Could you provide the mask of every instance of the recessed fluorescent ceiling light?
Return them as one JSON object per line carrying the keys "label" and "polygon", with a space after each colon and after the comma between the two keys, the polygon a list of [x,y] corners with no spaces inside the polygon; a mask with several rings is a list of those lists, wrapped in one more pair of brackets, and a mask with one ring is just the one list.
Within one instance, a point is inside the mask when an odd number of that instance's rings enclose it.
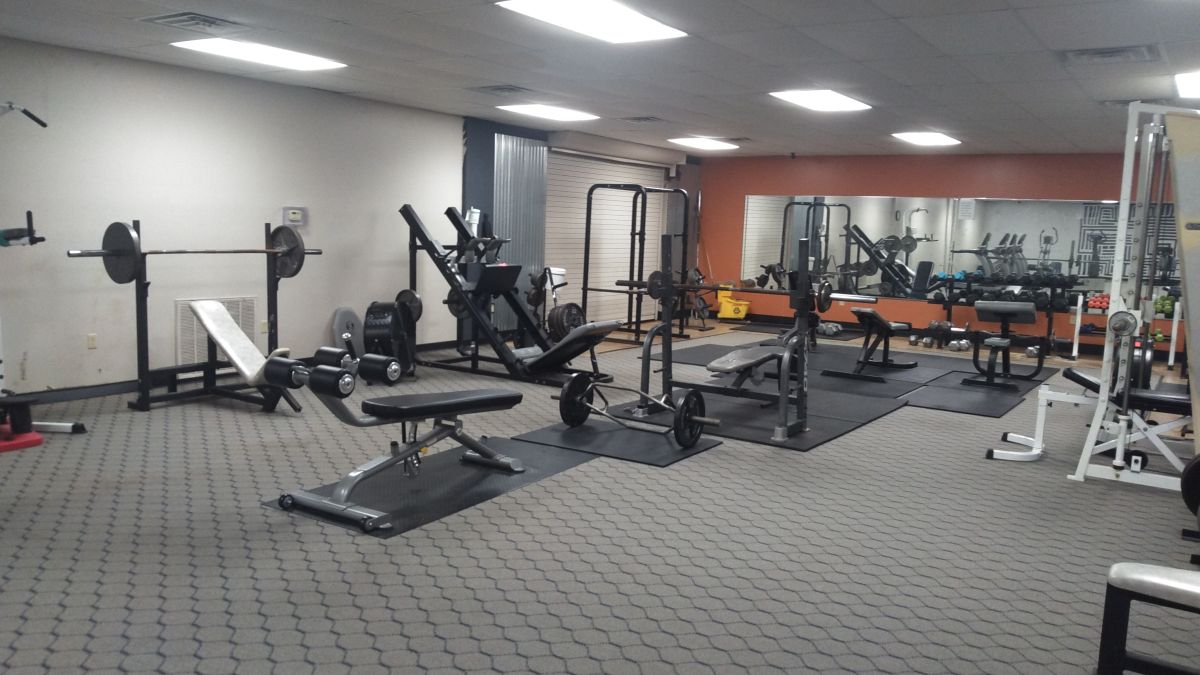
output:
{"label": "recessed fluorescent ceiling light", "polygon": [[827,112],[867,110],[872,106],[832,90],[824,89],[817,90],[791,90],[775,92],[771,92],[772,96],[797,105],[816,111]]}
{"label": "recessed fluorescent ceiling light", "polygon": [[310,71],[344,68],[346,64],[307,54],[256,43],[239,41],[222,38],[208,38],[171,43],[177,47],[291,70]]}
{"label": "recessed fluorescent ceiling light", "polygon": [[1200,71],[1185,73],[1175,75],[1175,80],[1179,98],[1200,98]]}
{"label": "recessed fluorescent ceiling light", "polygon": [[553,106],[540,104],[524,104],[518,105],[497,106],[498,109],[521,114],[529,115],[556,121],[584,121],[600,119],[596,116],[585,112]]}
{"label": "recessed fluorescent ceiling light", "polygon": [[894,137],[912,144],[924,146],[947,146],[961,144],[959,140],[938,132],[903,132],[892,134]]}
{"label": "recessed fluorescent ceiling light", "polygon": [[692,148],[703,150],[727,150],[736,149],[740,146],[734,144],[707,137],[686,137],[669,139],[670,142]]}
{"label": "recessed fluorescent ceiling light", "polygon": [[687,34],[648,17],[612,0],[505,0],[496,4],[504,8],[569,30],[612,43],[629,43],[683,37]]}

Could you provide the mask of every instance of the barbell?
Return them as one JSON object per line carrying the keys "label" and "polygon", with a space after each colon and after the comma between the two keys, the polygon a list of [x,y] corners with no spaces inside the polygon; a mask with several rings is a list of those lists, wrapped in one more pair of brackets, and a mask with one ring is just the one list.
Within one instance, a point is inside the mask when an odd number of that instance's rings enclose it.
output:
{"label": "barbell", "polygon": [[[836,300],[873,304],[877,302],[877,297],[834,292],[828,281],[822,281],[816,293],[817,298],[816,309],[820,312],[826,312]],[[641,290],[655,300],[661,299],[665,294],[667,278],[661,271],[656,270],[650,274],[646,281],[626,280],[617,280],[616,285],[622,287]],[[758,288],[754,287],[732,289],[718,285],[702,284],[673,284],[674,289],[686,292],[691,291],[714,291],[733,290],[739,293],[791,296],[794,291]]]}
{"label": "barbell", "polygon": [[112,281],[121,285],[136,280],[138,268],[144,255],[261,254],[277,256],[276,271],[281,278],[293,277],[299,273],[307,255],[322,255],[322,249],[305,249],[302,237],[294,228],[285,225],[277,227],[269,233],[269,248],[217,249],[160,249],[142,250],[138,233],[131,225],[120,222],[112,222],[105,231],[100,249],[90,250],[68,250],[67,255],[72,258],[97,257],[103,258],[105,270]]}

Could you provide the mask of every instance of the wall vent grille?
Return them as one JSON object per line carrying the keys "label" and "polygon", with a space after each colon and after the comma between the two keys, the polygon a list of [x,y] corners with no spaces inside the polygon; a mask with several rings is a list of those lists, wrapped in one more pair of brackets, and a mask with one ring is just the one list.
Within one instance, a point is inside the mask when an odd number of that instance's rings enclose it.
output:
{"label": "wall vent grille", "polygon": [[[235,321],[247,336],[254,342],[256,317],[256,297],[203,298],[175,299],[176,331],[176,365],[184,365],[204,362],[207,358],[207,332],[190,309],[189,303],[194,300],[207,299],[219,301],[226,307]],[[224,354],[218,349],[218,358],[225,359]]]}
{"label": "wall vent grille", "polygon": [[516,85],[508,84],[502,84],[500,85],[493,85],[468,88],[469,91],[487,94],[495,96],[513,96],[534,93],[533,90]]}
{"label": "wall vent grille", "polygon": [[1141,45],[1135,46],[1073,50],[1061,52],[1062,58],[1067,65],[1110,65],[1137,63],[1153,63],[1161,60],[1160,54],[1157,47],[1153,45]]}

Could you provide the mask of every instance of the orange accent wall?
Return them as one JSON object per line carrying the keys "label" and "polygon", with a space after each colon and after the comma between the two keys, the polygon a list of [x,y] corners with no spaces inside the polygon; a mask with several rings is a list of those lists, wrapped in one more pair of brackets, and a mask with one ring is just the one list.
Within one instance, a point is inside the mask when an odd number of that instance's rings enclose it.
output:
{"label": "orange accent wall", "polygon": [[[711,263],[707,278],[720,281],[738,278],[740,270],[745,197],[749,195],[836,195],[920,197],[985,197],[1019,199],[1103,200],[1119,198],[1122,156],[1118,154],[1049,155],[942,155],[803,157],[744,157],[705,159],[701,171],[702,206],[699,262],[703,268]],[[751,301],[752,314],[790,316],[786,297],[741,294],[738,298]]]}

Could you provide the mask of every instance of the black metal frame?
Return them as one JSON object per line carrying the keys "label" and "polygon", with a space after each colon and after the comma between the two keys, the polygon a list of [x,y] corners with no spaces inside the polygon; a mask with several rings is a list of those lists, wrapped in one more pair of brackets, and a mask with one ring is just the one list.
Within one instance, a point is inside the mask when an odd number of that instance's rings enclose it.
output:
{"label": "black metal frame", "polygon": [[[803,237],[809,240],[810,244],[809,254],[815,259],[819,259],[828,254],[830,248],[829,239],[831,227],[832,208],[843,208],[846,212],[846,224],[850,225],[852,221],[852,211],[849,204],[839,203],[804,201],[792,201],[784,206],[781,234],[779,262],[786,270],[789,265],[789,261],[785,259],[788,240],[788,224],[792,209],[798,206],[807,206],[805,217],[805,233]],[[826,226],[824,237],[814,237],[814,233],[818,233],[821,221],[813,216],[814,211],[818,208],[822,210]],[[847,259],[842,262],[847,263],[850,255],[850,244],[847,240],[844,254]],[[816,242],[817,246],[812,246],[812,242]],[[847,290],[843,286],[839,291]]]}
{"label": "black metal frame", "polygon": [[1195,614],[1200,612],[1195,608],[1129,591],[1107,584],[1096,675],[1120,675],[1128,671],[1157,675],[1200,675],[1200,670],[1190,667],[1173,664],[1157,658],[1127,651],[1127,638],[1131,604],[1133,600]]}
{"label": "black metal frame", "polygon": [[907,297],[911,292],[914,279],[909,277],[907,271],[896,266],[895,253],[888,254],[879,249],[859,227],[853,224],[847,224],[844,228],[848,238],[848,245],[851,241],[858,246],[860,252],[865,252],[877,265],[883,280],[893,284],[894,288],[903,291],[903,297]]}
{"label": "black metal frame", "polygon": [[[242,384],[230,386],[218,386],[216,370],[233,367],[228,361],[217,360],[217,346],[209,336],[206,362],[158,368],[150,368],[148,315],[150,282],[148,276],[145,252],[136,256],[136,277],[134,282],[137,365],[137,398],[126,404],[132,409],[148,412],[154,404],[214,396],[219,396],[258,405],[266,412],[272,412],[282,398],[298,413],[302,408],[289,391],[275,386]],[[280,277],[277,270],[277,255],[266,254],[267,319],[268,354],[278,348],[278,293]],[[198,372],[203,374],[201,388],[179,391],[179,376]],[[265,247],[272,248],[270,222],[264,225]],[[140,221],[132,220],[132,229],[141,237]],[[167,394],[153,394],[151,390],[157,387],[167,387]],[[249,389],[258,389],[257,395],[244,392]]]}
{"label": "black metal frame", "polygon": [[[524,381],[551,386],[561,386],[572,374],[585,373],[596,380],[608,380],[612,377],[600,373],[594,349],[589,350],[592,371],[566,368],[550,372],[530,372],[508,344],[504,336],[494,325],[489,307],[494,301],[490,292],[478,298],[472,292],[474,284],[468,281],[458,269],[458,259],[473,236],[458,210],[450,206],[444,213],[455,229],[458,242],[453,246],[447,247],[436,240],[411,205],[406,204],[399,210],[409,228],[409,288],[416,291],[418,251],[424,251],[450,287],[452,292],[467,300],[463,305],[467,312],[472,349],[470,354],[443,359],[423,358],[418,356],[417,363],[424,366]],[[518,289],[514,287],[499,295],[512,310],[518,321],[519,331],[530,339],[537,348],[547,351],[553,346],[550,337],[520,296]],[[498,356],[491,357],[479,355],[478,344],[481,337],[486,341]],[[482,363],[503,365],[505,372],[480,367]]]}
{"label": "black metal frame", "polygon": [[[669,234],[671,245],[675,236],[681,237],[681,249],[686,261],[688,249],[688,229],[690,209],[690,198],[686,190],[679,188],[663,188],[647,187],[636,184],[602,183],[591,185],[587,194],[584,239],[584,253],[581,286],[581,307],[587,317],[589,292],[627,294],[627,312],[624,324],[618,331],[634,333],[632,338],[617,338],[609,336],[608,340],[641,345],[642,337],[649,332],[642,328],[644,321],[642,317],[643,295],[625,290],[591,286],[589,282],[590,274],[590,257],[594,194],[600,190],[633,192],[631,213],[629,279],[639,282],[645,282],[645,252],[646,226],[649,194],[677,195],[682,197],[683,203],[680,233],[676,235]],[[676,337],[687,338],[687,311],[680,311]],[[687,272],[686,267],[680,272],[679,283],[687,283]]]}
{"label": "black metal frame", "polygon": [[[659,301],[661,321],[647,332],[643,348],[640,386],[642,391],[649,392],[652,373],[652,348],[656,337],[661,337],[661,365],[662,391],[665,399],[673,400],[674,386],[731,397],[754,399],[777,403],[779,420],[789,420],[783,425],[776,425],[774,440],[785,440],[796,433],[807,430],[807,359],[810,311],[811,282],[807,268],[791,273],[790,305],[795,311],[795,324],[780,363],[778,376],[780,394],[775,394],[703,383],[695,383],[676,380],[673,376],[672,339],[670,309],[673,305],[676,293],[670,242],[671,235],[662,235],[662,245],[660,249],[660,268],[668,282],[663,285]],[[643,396],[638,406],[640,416],[652,414],[666,408]],[[807,258],[808,239],[800,238],[797,245],[802,258]],[[794,371],[798,384],[794,394],[790,393],[789,378]],[[789,405],[795,407],[795,417],[789,415]]]}

